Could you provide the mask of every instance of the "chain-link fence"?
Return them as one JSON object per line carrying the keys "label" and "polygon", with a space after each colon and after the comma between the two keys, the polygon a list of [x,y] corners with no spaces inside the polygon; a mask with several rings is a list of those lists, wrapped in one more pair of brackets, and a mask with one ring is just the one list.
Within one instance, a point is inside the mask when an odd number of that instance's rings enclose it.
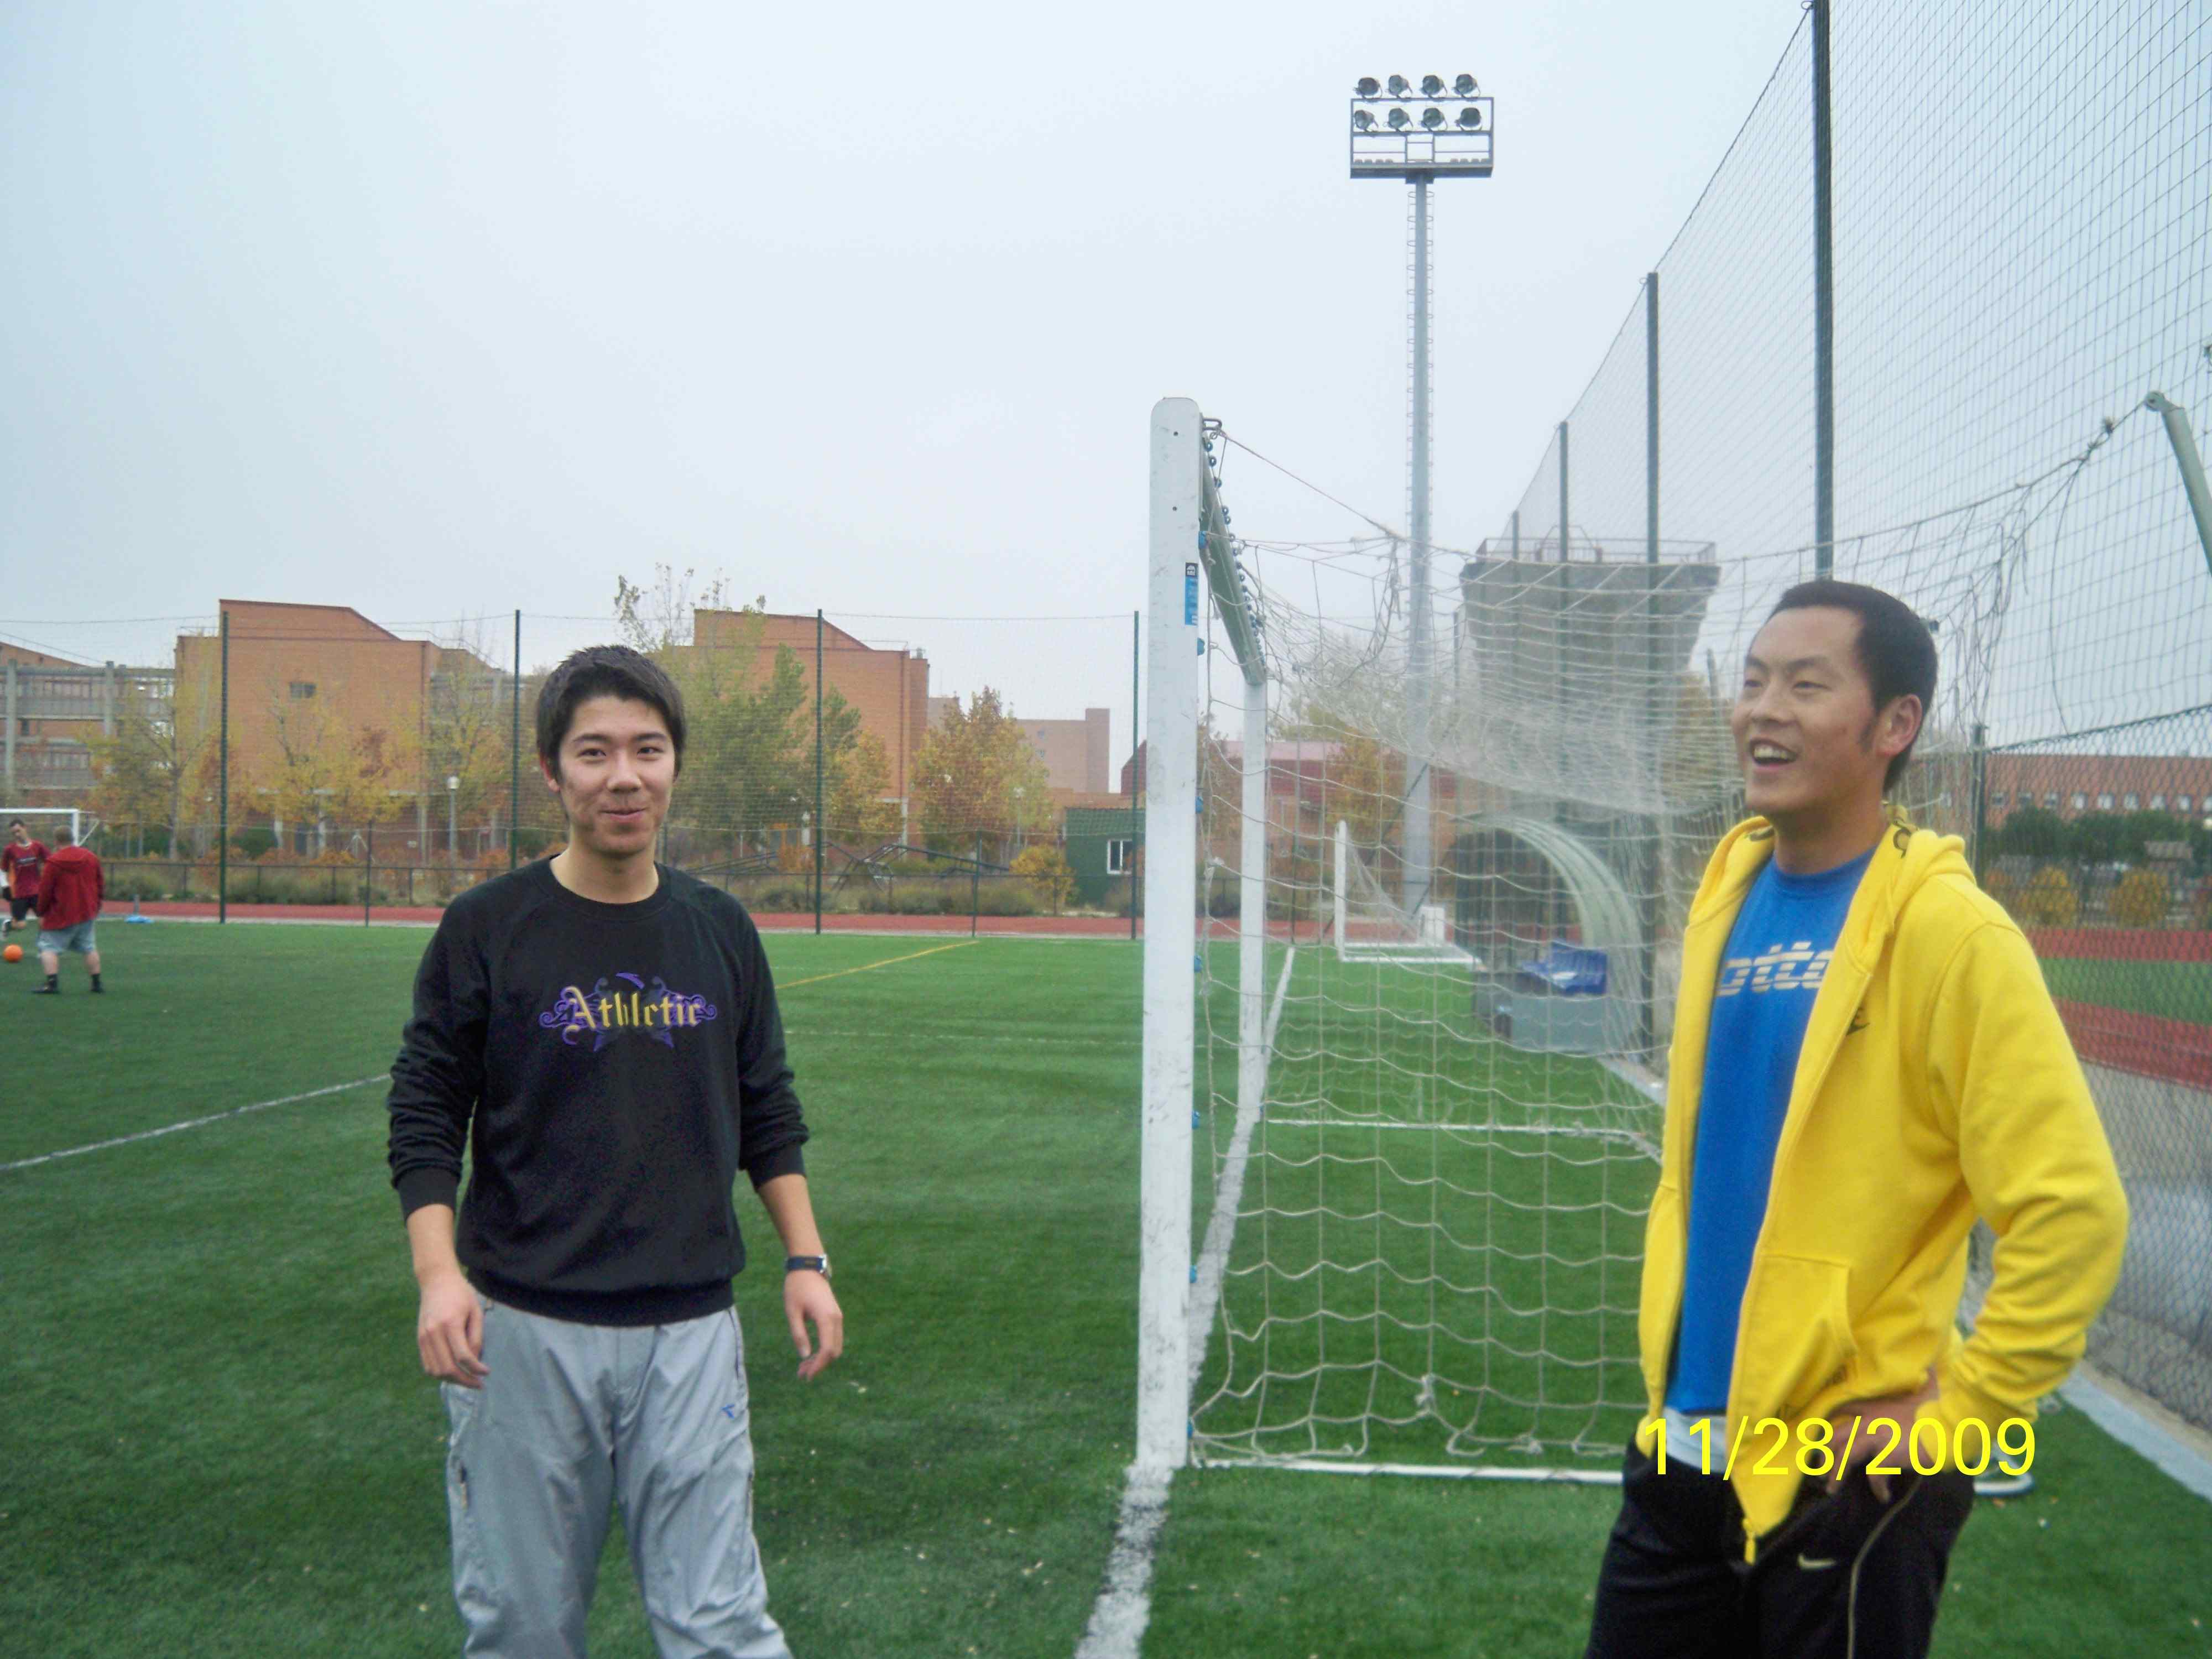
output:
{"label": "chain-link fence", "polygon": [[[1554,427],[1528,434],[1536,468],[1506,518],[1468,559],[1458,592],[1460,647],[1481,719],[1439,763],[1593,847],[1653,912],[1644,939],[1662,1021],[1691,886],[1718,825],[1741,813],[1724,720],[1744,650],[1785,587],[1826,572],[1899,595],[1936,630],[1942,678],[1899,804],[1922,823],[1967,837],[1980,877],[2033,939],[2121,1161],[2135,1216],[2124,1279],[2089,1349],[2097,1364],[2212,1429],[2212,516],[2201,469],[2212,373],[2212,12],[2043,0],[1991,10],[1945,0],[1835,8],[1813,6],[1695,209],[1636,293],[1591,381]],[[1684,639],[1659,605],[1629,605],[1639,577],[1656,592],[1688,582]],[[1579,653],[1627,687],[1576,690]],[[2032,139],[2022,111],[2053,118]],[[1820,125],[1823,66],[1833,135]]]}
{"label": "chain-link fence", "polygon": [[[80,808],[116,901],[149,907],[422,916],[465,887],[562,847],[566,821],[537,761],[536,700],[550,668],[581,645],[619,641],[647,651],[671,672],[686,702],[687,744],[659,852],[663,861],[721,886],[776,925],[1036,926],[1036,917],[1099,932],[1131,930],[1139,823],[1131,753],[1134,641],[1131,617],[860,617],[736,605],[663,574],[657,589],[622,585],[604,617],[536,617],[387,626],[344,607],[236,603],[175,633],[165,665],[118,670],[16,649],[6,666],[11,732],[3,799],[31,814]],[[945,648],[967,689],[932,684],[933,644]]]}

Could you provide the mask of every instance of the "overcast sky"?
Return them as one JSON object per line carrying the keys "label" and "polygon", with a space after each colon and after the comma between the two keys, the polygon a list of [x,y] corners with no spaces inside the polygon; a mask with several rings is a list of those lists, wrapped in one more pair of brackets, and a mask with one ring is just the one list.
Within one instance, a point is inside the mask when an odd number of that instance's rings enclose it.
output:
{"label": "overcast sky", "polygon": [[[1705,0],[1690,5],[1123,4],[1109,8],[532,4],[123,4],[76,1],[0,11],[0,334],[1,634],[92,658],[166,659],[167,623],[74,625],[89,618],[212,617],[218,596],[347,604],[394,626],[483,614],[605,615],[617,574],[691,565],[781,611],[826,609],[860,635],[927,649],[938,692],[999,684],[1027,715],[1113,706],[1117,750],[1127,736],[1128,611],[1141,603],[1147,410],[1161,394],[1191,394],[1244,440],[1380,517],[1403,520],[1406,188],[1346,177],[1346,100],[1358,75],[1473,71],[1498,101],[1497,175],[1437,191],[1436,538],[1469,545],[1503,519],[1801,20],[1799,0]],[[1240,527],[1305,537],[1345,534],[1345,517],[1251,469]],[[1109,623],[993,628],[889,617],[1099,614]],[[597,629],[532,623],[525,655],[543,660]]]}

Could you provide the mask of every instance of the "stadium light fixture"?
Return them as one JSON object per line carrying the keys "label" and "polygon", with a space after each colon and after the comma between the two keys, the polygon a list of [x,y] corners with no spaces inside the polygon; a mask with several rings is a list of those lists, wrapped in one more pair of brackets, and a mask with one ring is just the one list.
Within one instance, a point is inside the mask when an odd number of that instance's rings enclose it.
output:
{"label": "stadium light fixture", "polygon": [[1373,76],[1358,77],[1351,106],[1351,172],[1353,176],[1413,179],[1420,177],[1488,176],[1492,167],[1493,101],[1480,93],[1475,76],[1462,73],[1447,93],[1443,77],[1432,75],[1422,78],[1423,104],[1409,110],[1405,105],[1413,90],[1403,76],[1389,76],[1383,89]]}

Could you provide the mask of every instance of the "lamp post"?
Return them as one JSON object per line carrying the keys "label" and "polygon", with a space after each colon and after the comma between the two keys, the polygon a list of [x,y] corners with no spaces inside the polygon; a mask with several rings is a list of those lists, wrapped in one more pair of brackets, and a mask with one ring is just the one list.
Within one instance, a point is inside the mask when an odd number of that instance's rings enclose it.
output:
{"label": "lamp post", "polygon": [[1411,356],[1408,560],[1407,742],[1401,904],[1409,914],[1425,900],[1432,878],[1430,688],[1432,653],[1429,558],[1431,550],[1430,427],[1430,184],[1447,177],[1488,178],[1492,172],[1493,102],[1471,75],[1462,73],[1447,88],[1441,76],[1427,75],[1416,89],[1403,76],[1359,79],[1351,104],[1350,170],[1352,178],[1403,179],[1412,185]]}
{"label": "lamp post", "polygon": [[459,779],[457,775],[448,775],[447,780],[449,807],[448,837],[449,866],[457,866],[457,804]]}

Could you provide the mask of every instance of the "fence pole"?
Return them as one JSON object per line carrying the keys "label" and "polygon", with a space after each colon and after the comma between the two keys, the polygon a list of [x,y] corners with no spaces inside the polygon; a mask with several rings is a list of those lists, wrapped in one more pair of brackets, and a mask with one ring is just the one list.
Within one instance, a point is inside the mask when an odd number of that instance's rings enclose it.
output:
{"label": "fence pole", "polygon": [[218,824],[218,923],[227,922],[228,741],[229,631],[228,611],[222,611],[220,618],[220,682]]}
{"label": "fence pole", "polygon": [[1569,521],[1570,502],[1569,471],[1569,423],[1564,419],[1559,422],[1557,430],[1559,461],[1559,507],[1561,539],[1559,561],[1564,564],[1568,562],[1570,541]]}
{"label": "fence pole", "polygon": [[1834,538],[1834,435],[1832,210],[1831,186],[1830,0],[1808,0],[1812,15],[1815,308],[1816,491],[1815,576],[1826,580],[1832,575]]}
{"label": "fence pole", "polygon": [[1971,766],[1971,808],[1972,817],[1972,860],[1976,884],[1981,884],[1985,867],[1987,754],[1985,726],[1978,722],[1972,727]]}
{"label": "fence pole", "polygon": [[364,927],[370,925],[373,895],[374,871],[374,825],[364,830],[364,874],[362,891]]}
{"label": "fence pole", "polygon": [[815,933],[819,936],[823,930],[823,916],[825,854],[823,713],[824,692],[824,620],[823,610],[817,608],[817,654],[815,684],[815,725],[816,771],[813,823]]}
{"label": "fence pole", "polygon": [[982,835],[979,830],[975,836],[974,857],[971,865],[971,939],[977,936],[980,914],[980,885],[981,854]]}
{"label": "fence pole", "polygon": [[1133,611],[1132,652],[1132,756],[1128,795],[1129,809],[1127,839],[1125,847],[1125,875],[1128,888],[1129,936],[1133,943],[1138,936],[1138,889],[1136,875],[1139,842],[1137,806],[1141,781],[1142,744],[1139,705],[1141,681],[1140,658],[1142,626],[1142,611]]}
{"label": "fence pole", "polygon": [[[1654,270],[1646,277],[1646,566],[1647,731],[1664,730],[1661,625],[1657,601],[1660,587],[1660,439],[1659,273]],[[1660,809],[1664,799],[1663,757],[1654,754],[1652,816],[1647,833],[1641,999],[1638,1018],[1638,1048],[1649,1060],[1655,1048],[1657,940],[1662,910],[1659,889],[1662,877]]]}
{"label": "fence pole", "polygon": [[513,677],[512,682],[509,861],[510,872],[517,867],[519,854],[520,763],[522,612],[518,609],[514,613]]}

